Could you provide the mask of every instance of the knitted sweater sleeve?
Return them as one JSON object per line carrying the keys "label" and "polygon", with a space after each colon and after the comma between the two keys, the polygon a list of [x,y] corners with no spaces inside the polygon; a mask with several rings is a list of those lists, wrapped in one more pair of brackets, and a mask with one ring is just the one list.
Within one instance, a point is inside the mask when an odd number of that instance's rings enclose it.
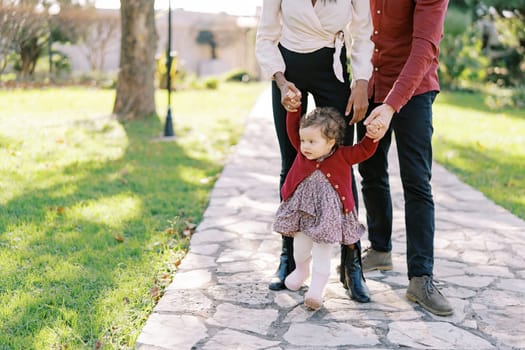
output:
{"label": "knitted sweater sleeve", "polygon": [[379,143],[372,141],[374,140],[366,136],[356,144],[352,146],[343,146],[343,153],[345,160],[348,164],[356,164],[362,162],[367,159],[371,157],[375,152]]}
{"label": "knitted sweater sleeve", "polygon": [[290,141],[294,148],[298,151],[300,151],[300,144],[299,127],[301,114],[301,110],[299,107],[296,112],[287,112],[286,122],[287,128],[287,133]]}

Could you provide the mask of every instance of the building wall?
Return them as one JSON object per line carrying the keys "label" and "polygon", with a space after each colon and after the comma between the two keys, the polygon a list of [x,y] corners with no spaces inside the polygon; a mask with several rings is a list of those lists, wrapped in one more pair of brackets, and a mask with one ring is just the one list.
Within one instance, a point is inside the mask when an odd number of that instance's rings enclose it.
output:
{"label": "building wall", "polygon": [[[187,70],[200,76],[220,73],[239,68],[245,69],[251,73],[258,76],[258,67],[255,63],[254,47],[256,18],[253,18],[253,26],[249,28],[239,26],[238,17],[225,14],[210,14],[190,12],[178,9],[172,13],[172,48],[177,52],[179,64]],[[208,45],[197,44],[196,40],[200,30],[207,30],[212,32],[217,43],[217,59],[212,62],[211,49]],[[157,31],[159,35],[159,43],[158,52],[167,49],[167,15],[161,17],[157,22]]]}
{"label": "building wall", "polygon": [[[242,18],[240,22],[238,17],[222,13],[214,14],[190,12],[180,9],[172,10],[172,51],[176,52],[179,67],[198,76],[214,75],[237,69],[244,69],[255,76],[259,77],[259,69],[255,59],[254,46],[257,18]],[[63,45],[55,43],[53,48],[64,53],[69,56],[73,71],[77,73],[91,71],[85,53],[87,49],[84,45]],[[108,45],[105,55],[105,62],[102,70],[106,72],[117,72],[119,65],[120,41],[120,27],[117,34],[113,37]],[[168,14],[166,10],[156,14],[156,25],[159,38],[157,46],[157,56],[167,50],[168,27]],[[218,44],[216,49],[217,55],[217,60],[211,60],[211,51],[209,45],[200,45],[195,41],[200,30],[208,30],[212,32]],[[116,17],[120,15],[119,10],[114,10]]]}

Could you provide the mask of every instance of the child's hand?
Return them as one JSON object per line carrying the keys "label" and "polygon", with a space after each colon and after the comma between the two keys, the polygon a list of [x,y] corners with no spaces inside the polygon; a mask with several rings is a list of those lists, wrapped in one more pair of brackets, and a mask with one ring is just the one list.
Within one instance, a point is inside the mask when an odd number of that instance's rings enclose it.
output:
{"label": "child's hand", "polygon": [[[367,136],[372,139],[376,142],[380,140],[384,135],[386,131],[386,129],[382,123],[376,121],[373,123],[371,123],[366,126],[366,136]],[[382,132],[384,128],[385,132]]]}
{"label": "child's hand", "polygon": [[284,76],[283,72],[276,72],[273,77],[277,86],[281,92],[281,103],[286,111],[291,112],[297,112],[297,108],[301,107],[301,91],[290,81]]}
{"label": "child's hand", "polygon": [[364,122],[367,131],[365,135],[377,142],[384,136],[388,129],[392,118],[394,113],[394,109],[387,104],[382,104],[374,109],[369,116]]}
{"label": "child's hand", "polygon": [[281,89],[281,92],[286,91],[283,95],[281,102],[285,109],[290,112],[296,112],[301,105],[301,94],[300,90],[296,88],[294,84],[290,82],[289,84],[285,86],[285,89]]}
{"label": "child's hand", "polygon": [[296,112],[301,105],[301,91],[296,87],[294,83],[288,81],[282,72],[275,72],[274,77],[275,81],[281,93],[281,103],[287,112]]}

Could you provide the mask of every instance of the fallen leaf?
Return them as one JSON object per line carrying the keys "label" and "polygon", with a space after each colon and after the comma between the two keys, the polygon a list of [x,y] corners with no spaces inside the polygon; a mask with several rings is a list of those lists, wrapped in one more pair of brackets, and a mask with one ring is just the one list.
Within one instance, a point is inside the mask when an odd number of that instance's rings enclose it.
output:
{"label": "fallen leaf", "polygon": [[153,299],[157,300],[160,296],[159,288],[156,286],[150,289],[150,295]]}
{"label": "fallen leaf", "polygon": [[176,230],[173,228],[166,228],[164,232],[169,235],[173,235],[176,234]]}
{"label": "fallen leaf", "polygon": [[191,222],[187,221],[185,222],[186,224],[186,228],[189,229],[193,230],[194,229],[198,226],[197,225]]}

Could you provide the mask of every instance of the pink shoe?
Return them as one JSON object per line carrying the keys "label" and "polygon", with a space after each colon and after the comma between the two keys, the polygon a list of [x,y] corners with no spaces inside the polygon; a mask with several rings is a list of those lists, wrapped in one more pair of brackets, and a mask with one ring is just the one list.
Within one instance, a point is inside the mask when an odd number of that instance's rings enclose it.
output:
{"label": "pink shoe", "polygon": [[305,261],[300,263],[296,262],[296,267],[285,279],[284,283],[287,289],[294,291],[296,291],[300,289],[304,282],[309,276],[310,270],[310,266],[311,258],[309,258]]}
{"label": "pink shoe", "polygon": [[305,294],[304,305],[313,310],[317,310],[321,308],[323,304],[323,296],[325,288],[329,278],[329,274],[323,274],[313,271],[311,283],[308,292]]}

